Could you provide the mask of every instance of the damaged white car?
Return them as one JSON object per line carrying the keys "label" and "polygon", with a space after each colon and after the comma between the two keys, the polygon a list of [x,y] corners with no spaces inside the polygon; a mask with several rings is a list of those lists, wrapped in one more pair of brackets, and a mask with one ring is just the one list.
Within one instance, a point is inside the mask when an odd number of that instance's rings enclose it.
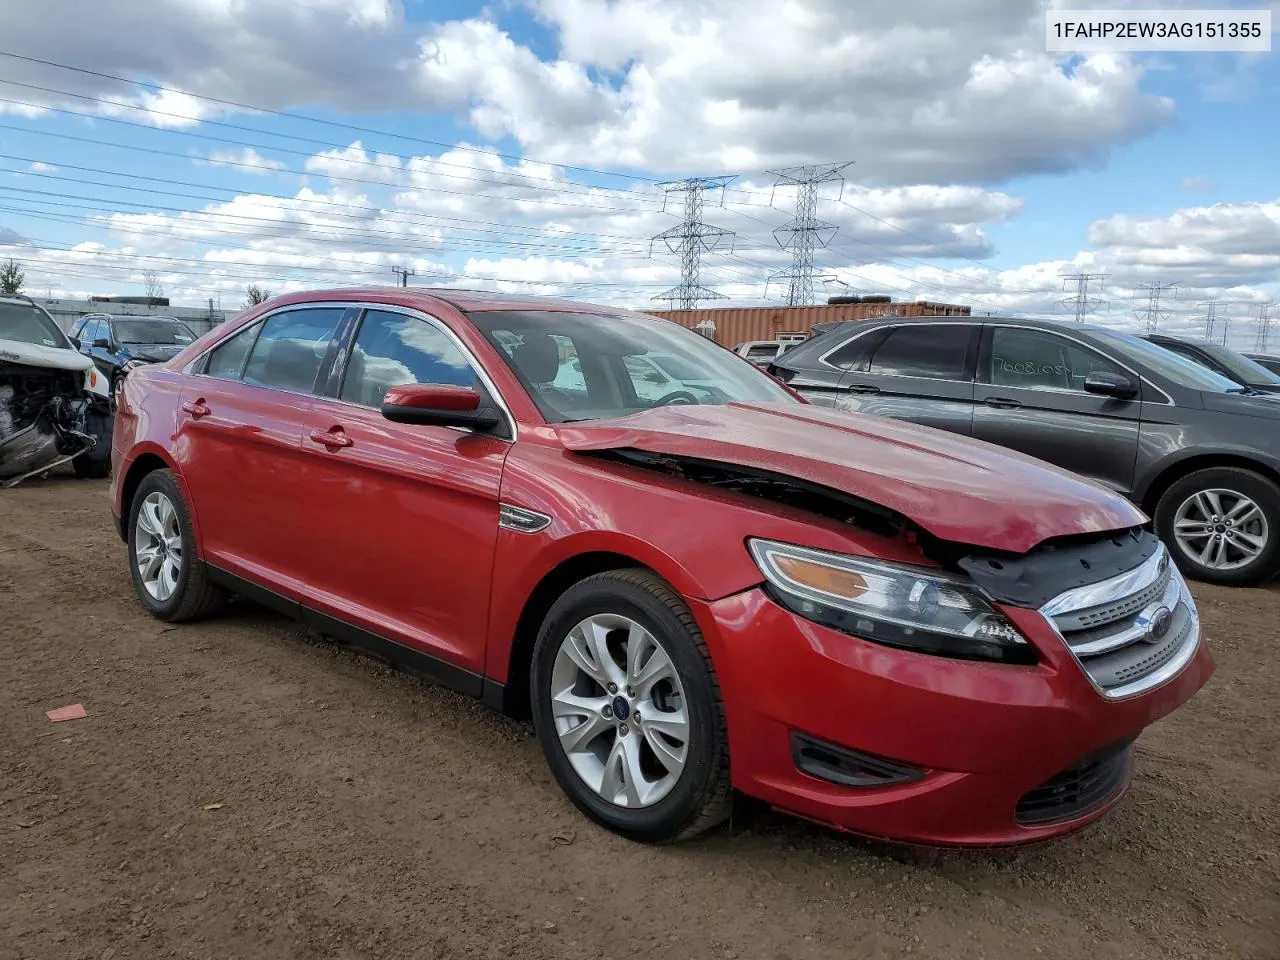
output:
{"label": "damaged white car", "polygon": [[109,474],[113,413],[109,398],[109,384],[90,359],[78,352],[48,312],[26,296],[0,294],[0,486],[11,487],[31,477],[42,475],[69,461],[79,477],[103,478]]}

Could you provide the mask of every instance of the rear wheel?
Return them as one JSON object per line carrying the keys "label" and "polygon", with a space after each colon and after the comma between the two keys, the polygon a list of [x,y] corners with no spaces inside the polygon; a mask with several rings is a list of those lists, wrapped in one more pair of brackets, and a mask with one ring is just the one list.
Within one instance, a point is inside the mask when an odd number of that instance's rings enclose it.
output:
{"label": "rear wheel", "polygon": [[548,612],[535,646],[530,689],[535,728],[554,777],[573,803],[591,819],[633,840],[660,842],[688,838],[713,826],[728,816],[731,801],[727,732],[720,692],[702,636],[687,606],[665,582],[646,570],[626,570],[597,575],[572,586]]}
{"label": "rear wheel", "polygon": [[140,483],[130,507],[128,548],[131,575],[138,599],[153,616],[166,621],[177,622],[199,619],[214,613],[226,598],[226,591],[209,581],[205,567],[196,554],[194,533],[188,506],[172,471],[162,468],[147,474]]}
{"label": "rear wheel", "polygon": [[1280,487],[1262,475],[1241,468],[1223,467],[1199,470],[1175,482],[1162,496],[1155,511],[1156,527],[1180,568],[1192,579],[1229,586],[1252,586],[1271,578],[1280,568]]}

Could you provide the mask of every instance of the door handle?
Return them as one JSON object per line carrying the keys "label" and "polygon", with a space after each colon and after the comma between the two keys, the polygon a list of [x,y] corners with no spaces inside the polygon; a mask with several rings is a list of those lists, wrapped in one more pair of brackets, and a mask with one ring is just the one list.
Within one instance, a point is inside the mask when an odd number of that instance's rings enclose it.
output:
{"label": "door handle", "polygon": [[353,442],[339,427],[329,431],[313,430],[309,436],[312,441],[332,449],[348,447],[353,446]]}
{"label": "door handle", "polygon": [[195,419],[209,415],[213,411],[204,403],[203,398],[196,401],[185,401],[181,403],[181,408]]}
{"label": "door handle", "polygon": [[1003,409],[1008,409],[1017,408],[1022,406],[1021,402],[1010,398],[992,397],[987,397],[982,402],[988,406]]}
{"label": "door handle", "polygon": [[850,392],[862,394],[875,394],[881,392],[878,386],[867,384],[853,384],[848,387]]}

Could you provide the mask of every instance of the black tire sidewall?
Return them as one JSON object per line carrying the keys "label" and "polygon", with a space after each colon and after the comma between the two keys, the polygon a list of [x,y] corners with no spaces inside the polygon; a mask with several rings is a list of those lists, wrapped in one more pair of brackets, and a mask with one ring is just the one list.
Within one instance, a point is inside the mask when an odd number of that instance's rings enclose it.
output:
{"label": "black tire sidewall", "polygon": [[[531,675],[531,702],[535,730],[553,775],[575,806],[593,820],[631,839],[652,843],[675,839],[702,811],[717,773],[717,762],[725,750],[718,713],[719,691],[696,640],[662,600],[633,582],[605,577],[588,579],[569,589],[549,611],[535,645]],[[552,669],[560,644],[571,628],[587,617],[604,613],[619,614],[641,623],[661,643],[680,675],[690,719],[690,741],[685,769],[672,791],[652,807],[634,810],[608,803],[580,780],[564,752],[555,729],[549,698]]]}
{"label": "black tire sidewall", "polygon": [[[196,561],[194,531],[186,501],[174,476],[169,470],[157,470],[145,476],[136,491],[128,510],[127,543],[129,568],[136,595],[145,608],[153,615],[161,619],[170,619],[178,613],[189,590]],[[167,496],[174,506],[182,538],[183,560],[176,591],[165,601],[160,603],[150,595],[143,584],[136,560],[137,515],[146,497],[154,492],[160,492]]]}
{"label": "black tire sidewall", "polygon": [[[1232,586],[1252,585],[1265,581],[1275,574],[1280,566],[1280,488],[1270,480],[1254,472],[1238,468],[1220,467],[1197,471],[1174,482],[1162,495],[1156,509],[1155,519],[1157,531],[1168,547],[1179,569],[1190,578],[1204,582]],[[1174,517],[1179,506],[1199,490],[1218,488],[1237,491],[1252,500],[1263,510],[1268,526],[1268,543],[1262,554],[1246,567],[1227,571],[1217,571],[1202,565],[1183,551],[1174,534]]]}

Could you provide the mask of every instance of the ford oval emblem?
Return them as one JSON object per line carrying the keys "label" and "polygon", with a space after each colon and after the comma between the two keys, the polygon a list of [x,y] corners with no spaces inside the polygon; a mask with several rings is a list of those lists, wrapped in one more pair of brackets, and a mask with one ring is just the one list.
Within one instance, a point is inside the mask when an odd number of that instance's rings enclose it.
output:
{"label": "ford oval emblem", "polygon": [[1167,636],[1172,625],[1173,615],[1168,607],[1161,605],[1151,613],[1146,629],[1145,642],[1153,644],[1164,640]]}

